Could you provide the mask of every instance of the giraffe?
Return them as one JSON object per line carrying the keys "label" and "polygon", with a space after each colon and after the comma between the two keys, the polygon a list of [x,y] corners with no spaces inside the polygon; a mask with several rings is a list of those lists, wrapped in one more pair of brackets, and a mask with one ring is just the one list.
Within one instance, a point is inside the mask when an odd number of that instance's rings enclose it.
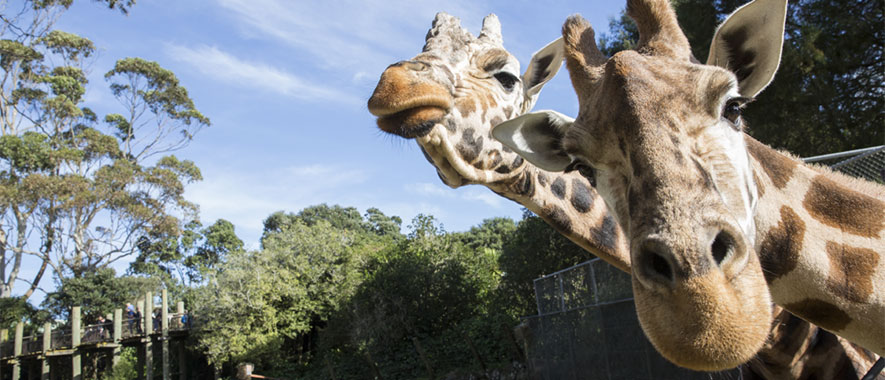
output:
{"label": "giraffe", "polygon": [[[433,23],[424,52],[410,60],[391,65],[382,77],[369,103],[382,131],[417,141],[427,159],[436,169],[442,181],[453,188],[469,184],[479,184],[528,208],[577,244],[623,271],[630,273],[629,251],[620,229],[587,179],[579,173],[548,172],[518,159],[490,136],[492,125],[524,113],[531,108],[543,83],[555,74],[562,60],[561,43],[557,41],[535,54],[525,75],[513,83],[513,90],[508,90],[504,83],[518,74],[518,63],[503,47],[499,24],[493,14],[486,18],[480,39],[475,38],[460,27],[456,18],[440,13]],[[745,378],[754,375],[769,378],[807,378],[809,374],[834,373],[846,375],[853,372],[858,380],[875,359],[859,353],[855,346],[783,311],[778,311],[779,318],[772,328],[773,336],[759,356],[744,367]],[[457,92],[453,90],[456,77],[480,68],[469,63],[492,50],[511,63],[508,74],[488,73],[472,79],[471,88],[462,84]],[[409,117],[401,111],[433,104],[442,105],[431,115],[426,109],[422,118],[415,109]],[[803,335],[778,333],[789,325],[789,331],[803,331]],[[509,96],[515,89],[523,96]],[[551,71],[539,79],[536,74]]]}
{"label": "giraffe", "polygon": [[689,368],[712,370],[732,367],[753,357],[766,341],[772,320],[771,301],[792,313],[881,355],[885,352],[885,212],[885,187],[800,162],[745,135],[740,110],[771,81],[779,63],[786,11],[785,0],[756,0],[738,9],[717,29],[706,65],[695,62],[668,0],[627,0],[627,12],[641,31],[637,49],[605,57],[595,44],[593,28],[580,16],[569,17],[563,27],[567,67],[579,100],[579,114],[572,123],[553,111],[526,115],[495,126],[494,136],[541,168],[552,171],[578,170],[595,179],[598,191],[629,241],[634,295],[639,321],[655,348],[671,361]]}
{"label": "giraffe", "polygon": [[491,138],[491,126],[526,112],[532,108],[543,85],[557,73],[563,60],[561,39],[556,40],[534,54],[524,74],[519,76],[519,61],[503,47],[500,23],[494,13],[486,17],[478,38],[462,28],[458,19],[441,12],[436,16],[422,52],[410,60],[395,63],[385,70],[368,104],[369,111],[377,117],[378,127],[384,132],[415,140],[444,183],[453,188],[471,184],[480,184],[528,208],[585,249],[623,271],[630,271],[626,241],[607,211],[604,204],[585,178],[577,173],[550,174],[528,164],[516,154]]}

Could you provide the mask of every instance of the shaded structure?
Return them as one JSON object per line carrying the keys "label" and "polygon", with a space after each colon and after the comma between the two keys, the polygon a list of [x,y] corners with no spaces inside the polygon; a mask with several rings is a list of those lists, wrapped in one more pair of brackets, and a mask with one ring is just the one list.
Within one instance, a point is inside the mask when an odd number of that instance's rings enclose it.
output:
{"label": "shaded structure", "polygon": [[[189,317],[185,312],[183,302],[178,302],[175,313],[168,313],[167,292],[162,290],[162,307],[154,309],[152,292],[146,293],[144,300],[138,302],[137,309],[140,313],[134,318],[124,315],[124,309],[117,309],[102,322],[83,326],[80,307],[72,307],[69,323],[54,330],[49,322],[44,325],[41,333],[23,337],[24,324],[19,322],[12,337],[7,330],[0,330],[0,380],[24,380],[39,379],[44,380],[67,379],[79,380],[83,378],[83,359],[96,363],[99,370],[109,369],[119,361],[122,348],[126,346],[136,347],[138,352],[138,379],[154,379],[154,366],[159,364],[164,380],[173,378],[170,368],[174,366],[178,372],[174,378],[183,380],[188,379],[188,355],[183,341],[190,331]],[[155,363],[153,356],[155,343],[162,352],[162,363]],[[173,364],[169,356],[170,342],[176,347],[177,364]]]}
{"label": "shaded structure", "polygon": [[654,348],[643,333],[636,315],[629,275],[598,259],[594,259],[534,280],[534,284],[538,314],[526,317],[519,329],[523,339],[527,362],[533,378],[546,380],[563,379],[611,380],[624,379],[740,379],[740,369],[714,373],[693,371],[678,367],[663,358]]}

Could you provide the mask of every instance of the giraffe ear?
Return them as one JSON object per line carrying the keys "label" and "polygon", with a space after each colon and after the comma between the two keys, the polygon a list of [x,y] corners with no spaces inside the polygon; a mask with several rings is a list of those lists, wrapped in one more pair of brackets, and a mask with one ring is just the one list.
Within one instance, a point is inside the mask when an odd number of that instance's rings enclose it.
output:
{"label": "giraffe ear", "polygon": [[739,90],[742,96],[753,97],[764,89],[773,79],[779,65],[782,50],[787,6],[787,0],[755,0],[737,9],[717,30],[711,43],[710,52],[706,63],[731,70],[737,76],[739,83]]}
{"label": "giraffe ear", "polygon": [[561,36],[538,51],[534,53],[522,78],[525,91],[527,97],[531,97],[539,93],[544,84],[554,77],[561,67],[564,59],[564,46]]}
{"label": "giraffe ear", "polygon": [[562,171],[570,164],[571,158],[561,149],[561,141],[574,119],[554,111],[547,110],[529,113],[501,123],[492,128],[492,136],[528,161],[541,169],[553,172]]}

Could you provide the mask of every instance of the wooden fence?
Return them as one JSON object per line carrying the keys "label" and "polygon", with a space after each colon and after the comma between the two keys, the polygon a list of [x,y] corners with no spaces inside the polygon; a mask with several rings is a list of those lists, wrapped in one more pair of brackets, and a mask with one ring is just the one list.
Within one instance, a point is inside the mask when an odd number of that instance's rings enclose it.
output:
{"label": "wooden fence", "polygon": [[[138,379],[155,379],[153,346],[156,342],[162,345],[162,379],[171,380],[169,346],[170,339],[183,339],[189,332],[190,320],[184,309],[184,302],[177,302],[176,313],[169,313],[167,293],[164,288],[161,298],[162,305],[156,315],[151,314],[154,309],[152,292],[147,292],[143,301],[137,302],[137,308],[141,313],[140,318],[124,318],[123,309],[116,309],[113,315],[108,315],[105,322],[82,326],[80,306],[72,307],[69,327],[53,330],[50,323],[44,324],[42,335],[23,336],[24,325],[20,322],[16,325],[14,336],[10,339],[8,330],[0,330],[0,379],[22,380],[22,366],[24,362],[40,362],[39,377],[31,370],[28,379],[51,380],[61,378],[52,372],[65,372],[49,364],[52,358],[71,356],[70,374],[73,380],[82,380],[82,356],[87,352],[102,352],[112,357],[112,364],[117,364],[123,346],[135,346],[138,350]],[[187,355],[183,344],[178,344],[178,379],[187,380]]]}

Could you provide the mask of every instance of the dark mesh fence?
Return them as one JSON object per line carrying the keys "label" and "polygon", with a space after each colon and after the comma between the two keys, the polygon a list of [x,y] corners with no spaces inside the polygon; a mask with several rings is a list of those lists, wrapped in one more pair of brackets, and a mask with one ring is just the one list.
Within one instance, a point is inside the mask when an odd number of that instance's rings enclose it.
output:
{"label": "dark mesh fence", "polygon": [[811,162],[829,166],[834,170],[840,171],[849,175],[881,183],[885,183],[885,146],[875,147],[806,158],[802,159],[807,162]]}
{"label": "dark mesh fence", "polygon": [[525,335],[528,366],[534,378],[549,380],[572,379],[576,380],[663,379],[741,379],[739,370],[716,373],[695,372],[677,367],[659,355],[646,338],[638,322],[632,297],[631,278],[598,258],[538,279],[534,282],[539,315],[524,318],[528,329]]}

